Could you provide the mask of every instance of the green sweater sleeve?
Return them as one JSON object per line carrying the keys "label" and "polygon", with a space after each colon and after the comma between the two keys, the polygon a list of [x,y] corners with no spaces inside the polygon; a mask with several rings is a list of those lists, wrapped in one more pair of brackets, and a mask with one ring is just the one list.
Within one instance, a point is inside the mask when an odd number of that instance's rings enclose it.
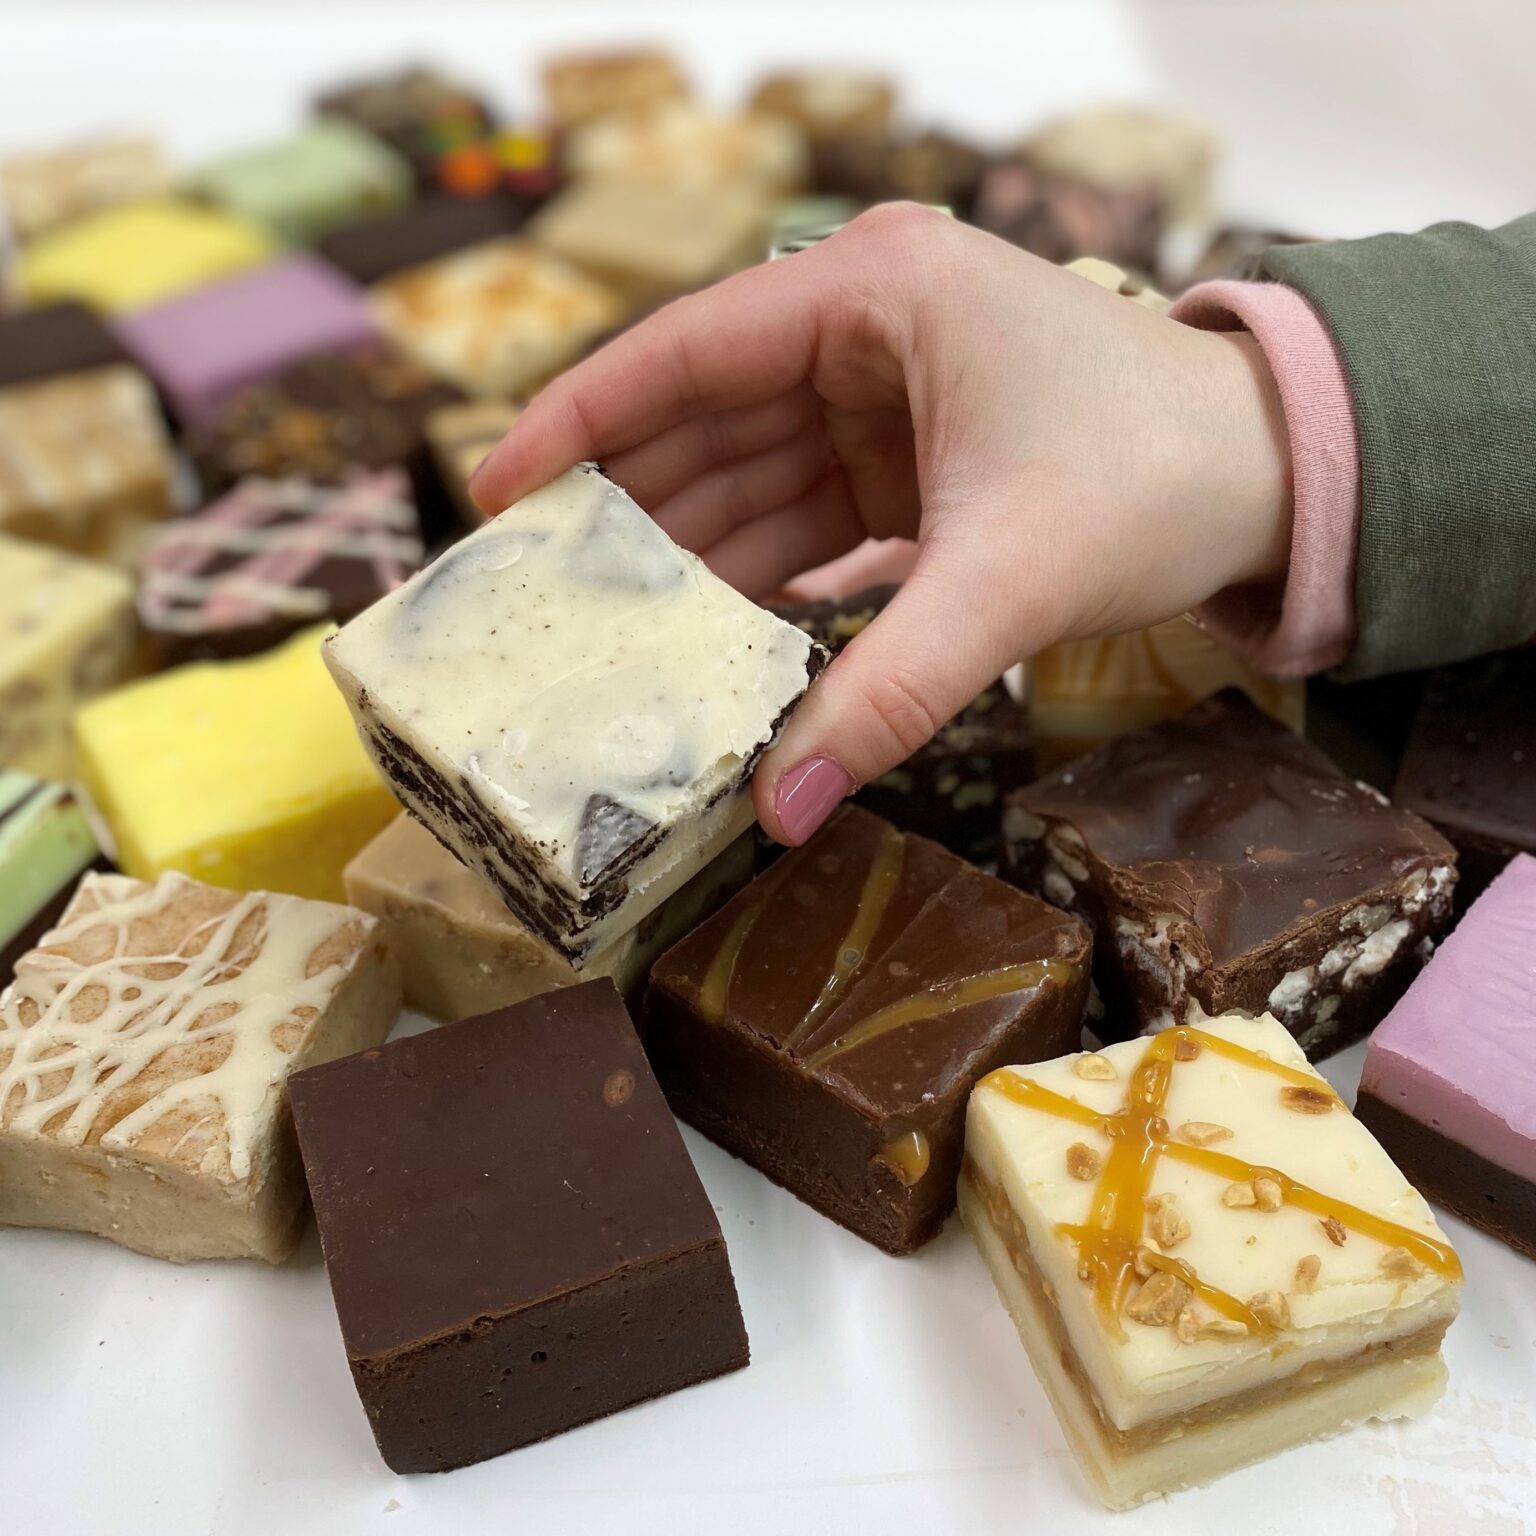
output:
{"label": "green sweater sleeve", "polygon": [[1355,241],[1267,249],[1259,275],[1287,283],[1305,295],[1329,328],[1341,352],[1354,403],[1361,458],[1362,520],[1356,595],[1359,636],[1356,652],[1339,675],[1355,678],[1437,664],[1519,645],[1536,636],[1536,214],[1493,230],[1446,222],[1414,235],[1389,234]]}

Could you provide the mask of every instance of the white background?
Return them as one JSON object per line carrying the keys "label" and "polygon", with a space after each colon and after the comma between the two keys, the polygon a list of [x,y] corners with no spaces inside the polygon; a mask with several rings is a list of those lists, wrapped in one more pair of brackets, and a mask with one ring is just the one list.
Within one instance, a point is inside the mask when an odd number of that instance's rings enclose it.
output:
{"label": "white background", "polygon": [[[1375,1426],[1129,1515],[1107,1516],[1089,1501],[985,1272],[956,1223],[916,1259],[892,1260],[852,1238],[689,1132],[689,1143],[726,1230],[754,1352],[750,1370],[478,1467],[439,1477],[395,1478],[378,1461],[348,1376],[312,1232],[292,1266],[157,1264],[87,1237],[0,1232],[0,1529],[21,1536],[360,1533],[728,1533],[732,1536],[1125,1532],[1125,1536],[1326,1536],[1519,1536],[1536,1529],[1536,1267],[1447,1218],[1469,1273],[1464,1316],[1448,1338],[1452,1391],[1428,1421],[1405,1429]],[[1212,119],[1226,141],[1225,202],[1243,215],[1322,234],[1355,234],[1453,216],[1499,222],[1536,205],[1536,6],[1317,0],[899,4],[670,5],[377,3],[31,4],[0,0],[0,146],[16,149],[127,123],[154,127],[184,160],[285,129],[312,90],[347,74],[422,56],[458,68],[508,105],[533,103],[534,61],[555,44],[658,39],[677,46],[712,96],[729,102],[770,62],[870,63],[901,75],[914,119],[953,123],[1001,143],[1050,112],[1103,98],[1172,102]],[[1329,1066],[1340,1087],[1353,1088],[1358,1048]]]}

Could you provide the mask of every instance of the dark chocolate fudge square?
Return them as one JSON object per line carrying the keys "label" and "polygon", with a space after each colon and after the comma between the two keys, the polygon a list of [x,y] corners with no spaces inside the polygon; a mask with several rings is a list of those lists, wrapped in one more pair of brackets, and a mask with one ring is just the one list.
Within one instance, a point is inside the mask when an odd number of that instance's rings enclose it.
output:
{"label": "dark chocolate fudge square", "polygon": [[1536,854],[1536,650],[1492,656],[1436,671],[1430,676],[1397,777],[1394,800],[1433,823],[1457,848],[1460,877],[1456,905],[1463,911],[1519,852]]}
{"label": "dark chocolate fudge square", "polygon": [[397,1472],[440,1471],[476,1462],[747,1364],[748,1346],[720,1228],[611,981],[571,987],[296,1074],[291,1080],[293,1108],[331,1286],[354,1379],[385,1462]]}
{"label": "dark chocolate fudge square", "polygon": [[1096,933],[1095,977],[1105,1010],[1100,1032],[1112,1039],[1234,1011],[1275,1014],[1314,1060],[1357,1038],[1377,1023],[1421,966],[1429,944],[1450,918],[1456,850],[1427,823],[1339,772],[1316,748],[1260,712],[1240,693],[1229,689],[1171,721],[1126,735],[1008,797],[1003,826],[1004,877],[1086,918]]}
{"label": "dark chocolate fudge square", "polygon": [[[1001,679],[980,694],[906,762],[859,789],[855,802],[907,831],[933,838],[961,856],[981,863],[996,858],[1001,803],[1008,792],[1032,780],[1035,773],[1033,735],[1027,710],[1012,698]],[[842,599],[771,605],[776,614],[794,624],[836,653],[866,627],[899,590],[895,585],[881,585]]]}
{"label": "dark chocolate fudge square", "polygon": [[83,303],[66,302],[0,315],[0,388],[131,361],[127,351],[97,314]]}
{"label": "dark chocolate fudge square", "polygon": [[478,243],[514,234],[526,219],[527,205],[509,196],[498,194],[472,199],[442,195],[426,197],[407,209],[344,227],[327,236],[319,245],[320,253],[362,285],[375,283],[400,271]]}
{"label": "dark chocolate fudge square", "polygon": [[809,843],[789,853],[656,963],[648,990],[641,1033],[669,1102],[682,1117],[829,1217],[892,1254],[909,1252],[935,1236],[954,1205],[968,1095],[979,1078],[1003,1064],[1043,1060],[1078,1048],[1088,988],[1089,934],[1080,922],[1003,884],[928,840],[907,835],[857,806],[844,806]]}

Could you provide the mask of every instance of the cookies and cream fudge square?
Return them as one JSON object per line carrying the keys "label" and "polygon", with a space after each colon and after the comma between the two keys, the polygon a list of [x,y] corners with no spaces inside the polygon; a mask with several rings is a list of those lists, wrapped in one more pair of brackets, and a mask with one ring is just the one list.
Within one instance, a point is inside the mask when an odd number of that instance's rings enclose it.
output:
{"label": "cookies and cream fudge square", "polygon": [[753,766],[826,659],[809,637],[741,596],[670,540],[640,507],[591,465],[578,466],[512,506],[344,627],[326,646],[326,657],[371,753],[403,802],[465,863],[481,870],[523,922],[575,961],[635,924],[753,822],[748,783]]}
{"label": "cookies and cream fudge square", "polygon": [[970,1100],[959,1205],[1093,1491],[1111,1508],[1128,1507],[1367,1420],[1419,1415],[1445,1386],[1440,1340],[1458,1310],[1462,1268],[1425,1202],[1272,1016],[1230,1016],[1038,1065],[1001,1068],[981,1081]]}
{"label": "cookies and cream fudge square", "polygon": [[14,981],[0,997],[0,1223],[92,1232],[142,1252],[177,1261],[221,1257],[285,1258],[298,1235],[306,1193],[285,1092],[290,1072],[379,1043],[399,1011],[398,981],[372,918],[348,908],[262,892],[241,895],[167,873],[151,884],[114,874],[88,873],[58,923],[18,965]]}

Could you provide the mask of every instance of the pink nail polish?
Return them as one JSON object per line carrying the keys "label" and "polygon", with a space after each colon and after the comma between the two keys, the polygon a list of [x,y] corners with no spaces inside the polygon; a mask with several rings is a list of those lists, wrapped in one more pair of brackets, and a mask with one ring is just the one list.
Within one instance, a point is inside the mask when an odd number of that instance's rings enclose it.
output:
{"label": "pink nail polish", "polygon": [[855,786],[852,777],[837,763],[828,757],[818,756],[804,760],[781,775],[774,789],[774,803],[784,836],[791,846],[798,846],[807,841]]}

